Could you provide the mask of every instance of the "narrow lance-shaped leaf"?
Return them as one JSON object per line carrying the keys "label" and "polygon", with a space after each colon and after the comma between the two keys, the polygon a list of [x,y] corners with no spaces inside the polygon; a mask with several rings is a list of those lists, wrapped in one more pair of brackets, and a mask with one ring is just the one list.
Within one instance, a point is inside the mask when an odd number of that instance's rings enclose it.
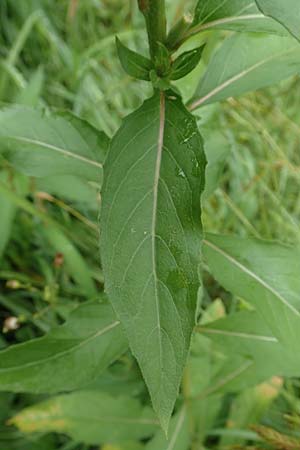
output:
{"label": "narrow lance-shaped leaf", "polygon": [[54,432],[67,434],[78,442],[82,442],[93,445],[105,443],[121,443],[125,440],[148,438],[158,427],[158,422],[150,408],[142,407],[138,400],[124,396],[116,398],[105,393],[97,391],[80,391],[69,394],[58,396],[25,409],[11,419],[10,423],[16,425],[21,431],[29,433],[36,432]]}
{"label": "narrow lance-shaped leaf", "polygon": [[293,35],[300,41],[300,4],[298,0],[256,0],[257,5],[264,15],[271,17],[276,20],[281,24]]}
{"label": "narrow lance-shaped leaf", "polygon": [[190,109],[193,110],[203,105],[226,99],[229,97],[236,96],[274,84],[299,72],[300,68],[300,44],[294,39],[290,37],[281,37],[273,35],[268,36],[256,34],[237,34],[225,40],[212,58],[191,102]]}
{"label": "narrow lance-shaped leaf", "polygon": [[201,47],[185,52],[178,57],[174,62],[172,68],[170,79],[177,80],[184,77],[188,74],[195,69],[199,62],[204,48],[202,45]]}
{"label": "narrow lance-shaped leaf", "polygon": [[275,337],[293,351],[297,351],[299,345],[300,335],[300,252],[296,249],[290,248],[279,244],[262,241],[255,239],[243,239],[236,237],[229,237],[209,235],[204,242],[203,253],[206,261],[214,277],[227,289],[236,295],[243,298],[254,306],[260,315],[267,324]]}
{"label": "narrow lance-shaped leaf", "polygon": [[109,140],[105,133],[98,131],[85,121],[78,118],[69,113],[56,113],[44,112],[27,107],[13,107],[0,110],[0,153],[11,162],[13,166],[27,175],[39,177],[54,175],[75,175],[90,181],[101,182],[102,170],[102,165],[108,145]]}
{"label": "narrow lance-shaped leaf", "polygon": [[153,63],[147,58],[129,49],[125,46],[122,43],[117,37],[116,39],[116,43],[119,59],[124,70],[131,76],[138,79],[146,80],[150,80],[149,73],[153,68]]}
{"label": "narrow lance-shaped leaf", "polygon": [[0,391],[42,393],[51,393],[76,389],[92,381],[127,349],[127,343],[118,321],[109,304],[90,302],[79,307],[72,313],[65,324],[53,330],[44,337],[12,346],[0,352]]}
{"label": "narrow lance-shaped leaf", "polygon": [[286,34],[284,29],[281,25],[262,14],[253,0],[199,0],[195,10],[194,20],[191,28],[188,34],[193,35],[201,31],[213,29],[231,29],[237,31],[250,31],[271,33]]}
{"label": "narrow lance-shaped leaf", "polygon": [[107,293],[126,331],[132,351],[138,361],[150,392],[153,406],[166,430],[178,391],[194,325],[198,290],[200,282],[198,272],[202,234],[200,198],[204,183],[205,158],[200,137],[195,120],[172,92],[157,93],[141,107],[126,119],[113,141],[106,161],[101,218],[101,252]]}

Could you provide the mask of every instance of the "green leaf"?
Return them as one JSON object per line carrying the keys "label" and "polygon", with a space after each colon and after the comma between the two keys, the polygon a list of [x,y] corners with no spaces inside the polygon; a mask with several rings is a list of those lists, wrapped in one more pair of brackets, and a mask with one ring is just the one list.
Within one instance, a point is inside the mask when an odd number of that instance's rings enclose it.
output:
{"label": "green leaf", "polygon": [[256,0],[256,4],[265,16],[269,16],[277,21],[282,25],[294,36],[300,41],[300,9],[298,0]]}
{"label": "green leaf", "polygon": [[[268,411],[268,410],[279,395],[284,380],[280,377],[272,377],[271,379],[257,386],[246,389],[236,396],[230,406],[230,409],[226,423],[230,423],[230,428],[242,430],[246,430],[250,428],[252,424],[260,422]],[[241,434],[240,436],[225,434],[221,439],[220,446],[232,448],[232,446],[241,445],[247,445],[247,438],[243,439]]]}
{"label": "green leaf", "polygon": [[117,37],[116,39],[116,43],[119,59],[124,70],[131,76],[138,79],[145,80],[149,81],[149,73],[153,68],[152,62],[147,58],[129,49],[125,46],[122,43]]}
{"label": "green leaf", "polygon": [[82,178],[71,175],[53,175],[53,176],[38,178],[35,179],[35,187],[37,191],[41,191],[56,196],[60,199],[65,199],[75,205],[85,209],[98,210],[99,204],[99,200],[97,199],[99,190],[99,186],[95,183],[89,183],[82,179]]}
{"label": "green leaf", "polygon": [[[232,358],[240,356],[251,362],[246,371],[244,371],[238,379],[230,380],[225,386],[227,391],[238,391],[255,385],[269,379],[273,376],[283,376],[290,377],[299,376],[300,372],[300,364],[292,349],[283,345],[273,336],[265,322],[256,311],[242,311],[211,323],[207,325],[198,327],[201,334],[210,338],[216,346],[217,350],[227,356],[228,360],[232,362]],[[222,376],[224,376],[224,370],[222,370]]]}
{"label": "green leaf", "polygon": [[225,40],[212,58],[192,100],[190,108],[193,110],[203,105],[222,100],[232,96],[236,96],[274,84],[299,72],[300,68],[300,44],[291,37],[280,37],[273,35],[268,36],[256,34],[237,34]]}
{"label": "green leaf", "polygon": [[69,394],[58,396],[25,409],[11,419],[9,423],[17,426],[23,433],[42,432],[54,432],[66,434],[76,441],[94,445],[105,443],[121,443],[125,440],[132,440],[146,438],[152,435],[158,427],[158,423],[150,409],[141,405],[138,400],[125,396],[115,398],[105,393],[94,391],[80,391]]}
{"label": "green leaf", "polygon": [[26,342],[12,346],[0,352],[0,391],[51,393],[76,389],[94,380],[108,365],[119,357],[127,348],[127,344],[118,321],[115,317],[110,305],[98,302],[88,302],[77,308],[70,316],[65,324],[50,331],[46,336]]}
{"label": "green leaf", "polygon": [[27,107],[10,107],[0,111],[0,151],[5,158],[9,160],[14,167],[28,175],[38,177],[54,175],[75,175],[90,181],[101,182],[102,172],[102,167],[109,141],[105,134],[97,130],[85,121],[78,118],[69,113],[54,113],[44,112]]}
{"label": "green leaf", "polygon": [[191,438],[190,434],[187,409],[183,406],[180,411],[172,417],[170,423],[170,427],[168,435],[168,440],[162,430],[158,430],[156,434],[153,439],[146,444],[145,450],[189,450]]}
{"label": "green leaf", "polygon": [[156,72],[158,76],[163,78],[168,76],[170,72],[171,68],[171,58],[169,50],[165,47],[165,45],[158,41],[157,46],[157,50],[156,55],[154,59],[155,64]]}
{"label": "green leaf", "polygon": [[205,144],[204,147],[207,160],[206,173],[205,180],[206,178],[205,188],[202,199],[206,200],[219,186],[220,180],[222,176],[224,170],[225,164],[230,152],[230,146],[228,140],[222,133],[220,130],[214,127],[211,129],[205,129],[201,127],[201,131],[203,135]]}
{"label": "green leaf", "polygon": [[202,143],[194,117],[188,112],[173,92],[157,93],[150,100],[146,101],[140,109],[126,118],[121,128],[114,138],[106,161],[104,183],[102,195],[101,236],[101,253],[105,278],[106,291],[126,331],[132,352],[137,359],[149,390],[154,408],[160,419],[162,425],[166,430],[178,391],[194,325],[198,291],[200,283],[198,272],[202,234],[200,198],[204,183],[205,158]]}
{"label": "green leaf", "polygon": [[254,0],[199,0],[195,10],[194,20],[189,32],[190,35],[196,34],[202,31],[213,29],[227,29],[237,31],[250,31],[272,33],[286,34],[284,28],[274,21],[264,16],[255,4]]}
{"label": "green leaf", "polygon": [[244,299],[255,307],[258,312],[268,325],[274,336],[294,351],[298,348],[300,336],[300,250],[288,247],[275,243],[253,239],[244,239],[237,237],[229,237],[209,235],[204,242],[203,253],[206,261],[212,273],[219,283],[232,293]]}
{"label": "green leaf", "polygon": [[187,51],[180,55],[174,62],[172,67],[172,71],[169,79],[176,80],[182,78],[188,74],[193,70],[194,70],[200,61],[204,46],[199,47],[199,48]]}

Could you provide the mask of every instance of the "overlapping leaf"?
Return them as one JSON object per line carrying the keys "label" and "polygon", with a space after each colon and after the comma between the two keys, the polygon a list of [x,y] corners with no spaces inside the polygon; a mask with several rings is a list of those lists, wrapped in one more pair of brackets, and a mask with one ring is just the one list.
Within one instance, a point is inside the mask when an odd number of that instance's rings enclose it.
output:
{"label": "overlapping leaf", "polygon": [[256,0],[257,5],[264,15],[271,17],[276,20],[281,24],[293,35],[300,41],[300,29],[299,25],[300,21],[300,5],[298,0]]}
{"label": "overlapping leaf", "polygon": [[127,343],[122,333],[121,327],[112,310],[110,305],[97,302],[89,302],[77,308],[70,316],[65,324],[51,331],[44,337],[12,346],[0,352],[0,391],[43,393],[51,393],[75,389],[91,382],[113,361],[119,357],[127,348]]}
{"label": "overlapping leaf", "polygon": [[225,40],[212,58],[191,102],[190,108],[193,110],[203,105],[222,100],[232,96],[236,96],[274,84],[299,72],[300,68],[300,45],[293,37],[281,37],[273,35],[268,36],[257,34],[237,34]]}
{"label": "overlapping leaf", "polygon": [[[189,366],[189,371],[199,397],[204,397],[227,392],[237,392],[259,384],[275,376],[294,377],[300,375],[300,363],[293,350],[279,342],[273,335],[265,322],[256,311],[242,311],[198,327],[201,336],[196,336]],[[195,356],[195,348],[199,350]],[[207,366],[207,360],[211,366]]]}
{"label": "overlapping leaf", "polygon": [[273,335],[293,352],[297,351],[300,337],[300,251],[276,243],[272,243],[255,239],[242,239],[238,237],[229,237],[209,235],[204,242],[203,253],[207,263],[212,273],[223,287],[252,304],[263,319],[268,325]]}
{"label": "overlapping leaf", "polygon": [[16,425],[22,432],[55,432],[67,434],[76,441],[94,445],[105,443],[120,443],[124,441],[145,438],[151,436],[158,427],[158,423],[150,409],[141,405],[138,400],[124,396],[115,398],[105,393],[97,391],[79,391],[70,394],[58,396],[25,409],[13,418],[10,423]]}
{"label": "overlapping leaf", "polygon": [[237,31],[253,31],[284,34],[284,28],[273,20],[264,16],[258,8],[253,0],[199,0],[195,10],[195,14],[191,32],[193,35],[197,32],[212,29],[231,29]]}
{"label": "overlapping leaf", "polygon": [[273,376],[285,376],[290,377],[299,376],[300,372],[300,363],[290,348],[281,344],[272,334],[262,318],[254,311],[243,311],[211,323],[200,328],[201,333],[211,339],[229,358],[239,355],[253,362],[243,374],[232,382],[227,384],[226,389],[239,390],[255,385],[269,379]]}
{"label": "overlapping leaf", "polygon": [[68,113],[46,113],[27,107],[13,107],[0,110],[0,153],[6,157],[16,168],[28,175],[37,177],[55,175],[75,175],[87,180],[99,183],[101,181],[102,165],[108,144],[108,138],[104,133],[100,132],[84,121]]}
{"label": "overlapping leaf", "polygon": [[178,390],[190,343],[191,334],[194,326],[199,284],[198,266],[200,261],[200,248],[202,232],[201,222],[200,197],[203,189],[205,161],[201,139],[194,119],[172,92],[156,94],[136,112],[129,116],[113,140],[106,162],[105,171],[101,220],[101,250],[107,293],[126,331],[132,351],[138,361],[150,392],[153,405],[164,428],[167,428]]}

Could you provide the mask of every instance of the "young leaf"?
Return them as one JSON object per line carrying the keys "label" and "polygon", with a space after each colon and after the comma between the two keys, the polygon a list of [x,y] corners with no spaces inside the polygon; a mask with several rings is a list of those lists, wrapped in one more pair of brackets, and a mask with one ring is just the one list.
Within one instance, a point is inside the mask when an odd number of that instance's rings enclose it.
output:
{"label": "young leaf", "polygon": [[83,442],[92,445],[98,445],[102,443],[121,443],[125,440],[132,440],[146,438],[152,435],[158,427],[158,423],[150,409],[141,405],[138,400],[125,396],[114,398],[106,393],[94,391],[78,391],[70,394],[58,396],[44,402],[36,404],[25,409],[11,419],[9,423],[17,426],[23,433],[41,432],[45,433],[54,432],[67,434],[77,442]]}
{"label": "young leaf", "polygon": [[299,72],[300,68],[300,45],[292,37],[280,37],[273,35],[268,36],[256,34],[257,35],[237,34],[225,40],[223,44],[212,58],[192,100],[190,108],[193,110],[203,105],[222,100],[232,96],[236,96],[274,84]]}
{"label": "young leaf", "polygon": [[236,237],[229,237],[210,235],[204,242],[203,250],[204,256],[212,273],[221,285],[236,295],[243,298],[253,305],[268,325],[274,336],[287,345],[287,347],[294,351],[298,348],[300,336],[300,254],[299,250],[274,243],[262,241],[255,239],[244,239]]}
{"label": "young leaf", "polygon": [[65,324],[49,332],[46,336],[26,342],[12,346],[0,352],[0,391],[43,393],[51,393],[76,389],[94,380],[108,365],[119,357],[127,348],[127,344],[122,332],[120,325],[113,312],[110,305],[97,302],[88,302],[77,308],[70,316]]}
{"label": "young leaf", "polygon": [[200,247],[202,235],[200,198],[204,183],[205,160],[202,143],[194,117],[190,115],[173,92],[157,93],[138,110],[127,118],[113,140],[106,162],[104,187],[102,195],[101,234],[101,251],[106,287],[110,299],[126,331],[132,351],[138,361],[150,392],[153,406],[166,430],[177,395],[194,325],[199,283],[198,266],[200,262]]}
{"label": "young leaf", "polygon": [[274,21],[264,16],[255,4],[254,0],[199,0],[195,10],[194,20],[189,32],[190,36],[202,31],[213,29],[226,29],[238,31],[250,31],[280,34],[286,34],[284,28]]}
{"label": "young leaf", "polygon": [[46,113],[27,107],[10,107],[0,111],[0,151],[5,158],[9,160],[14,167],[28,175],[37,177],[68,174],[78,176],[87,180],[101,183],[102,167],[109,141],[107,136],[103,133],[98,131],[85,121],[78,118],[69,113]]}
{"label": "young leaf", "polygon": [[169,79],[176,80],[182,78],[188,74],[194,69],[195,69],[199,62],[201,58],[202,52],[205,46],[200,46],[202,47],[185,52],[178,57],[174,62],[172,67],[172,71]]}
{"label": "young leaf", "polygon": [[118,38],[116,38],[116,43],[119,59],[124,70],[131,76],[138,79],[145,80],[149,81],[149,73],[153,68],[152,62],[148,59],[141,55],[131,50],[124,46]]}
{"label": "young leaf", "polygon": [[155,62],[156,73],[157,73],[159,77],[166,77],[169,75],[171,68],[171,58],[169,50],[165,47],[165,45],[159,42],[158,41],[156,55],[154,60]]}
{"label": "young leaf", "polygon": [[282,25],[294,36],[300,41],[300,6],[298,0],[256,0],[256,4],[265,16],[269,16],[277,21]]}

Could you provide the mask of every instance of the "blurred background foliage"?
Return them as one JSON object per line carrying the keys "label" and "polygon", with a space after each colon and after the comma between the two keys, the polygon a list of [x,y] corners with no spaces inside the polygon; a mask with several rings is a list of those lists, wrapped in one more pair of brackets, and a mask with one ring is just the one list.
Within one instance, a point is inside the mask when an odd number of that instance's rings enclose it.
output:
{"label": "blurred background foliage", "polygon": [[[84,118],[111,137],[117,129],[123,117],[140,105],[151,91],[146,82],[133,80],[124,73],[118,61],[114,43],[116,34],[133,49],[146,53],[146,39],[142,16],[138,13],[135,0],[0,0],[0,101],[2,107],[15,103],[44,108],[67,109]],[[0,348],[40,336],[65,320],[76,305],[87,299],[96,298],[99,290],[103,290],[103,277],[99,266],[98,245],[98,209],[101,199],[97,185],[86,185],[70,177],[28,178],[15,170],[2,158],[0,168]],[[207,185],[203,201],[203,223],[206,231],[278,240],[298,246],[300,239],[300,151],[300,85],[298,77],[269,89],[198,110],[200,128],[207,141],[206,150],[208,160]],[[216,407],[218,412],[199,432],[193,448],[243,449],[250,448],[293,449],[300,448],[300,432],[284,415],[300,413],[299,380],[286,382],[276,379],[268,384],[250,389],[236,396],[226,395]],[[62,435],[48,434],[26,436],[7,424],[7,420],[22,408],[44,398],[40,396],[0,393],[0,450],[92,449],[87,445],[75,442]],[[138,383],[138,369],[128,354],[105,375],[113,392],[119,378],[128,380],[134,395],[145,396],[145,388]],[[233,308],[237,300],[220,288],[205,272],[206,284],[205,300],[216,318]],[[208,43],[201,66],[185,79],[176,82],[188,99],[211,53],[225,33],[221,32],[212,36],[208,33],[193,39],[191,46],[204,40]],[[175,21],[192,2],[168,0],[169,21]],[[128,447],[101,447],[106,450],[140,449],[140,443],[133,443]],[[208,410],[216,408],[213,403],[203,407]]]}

